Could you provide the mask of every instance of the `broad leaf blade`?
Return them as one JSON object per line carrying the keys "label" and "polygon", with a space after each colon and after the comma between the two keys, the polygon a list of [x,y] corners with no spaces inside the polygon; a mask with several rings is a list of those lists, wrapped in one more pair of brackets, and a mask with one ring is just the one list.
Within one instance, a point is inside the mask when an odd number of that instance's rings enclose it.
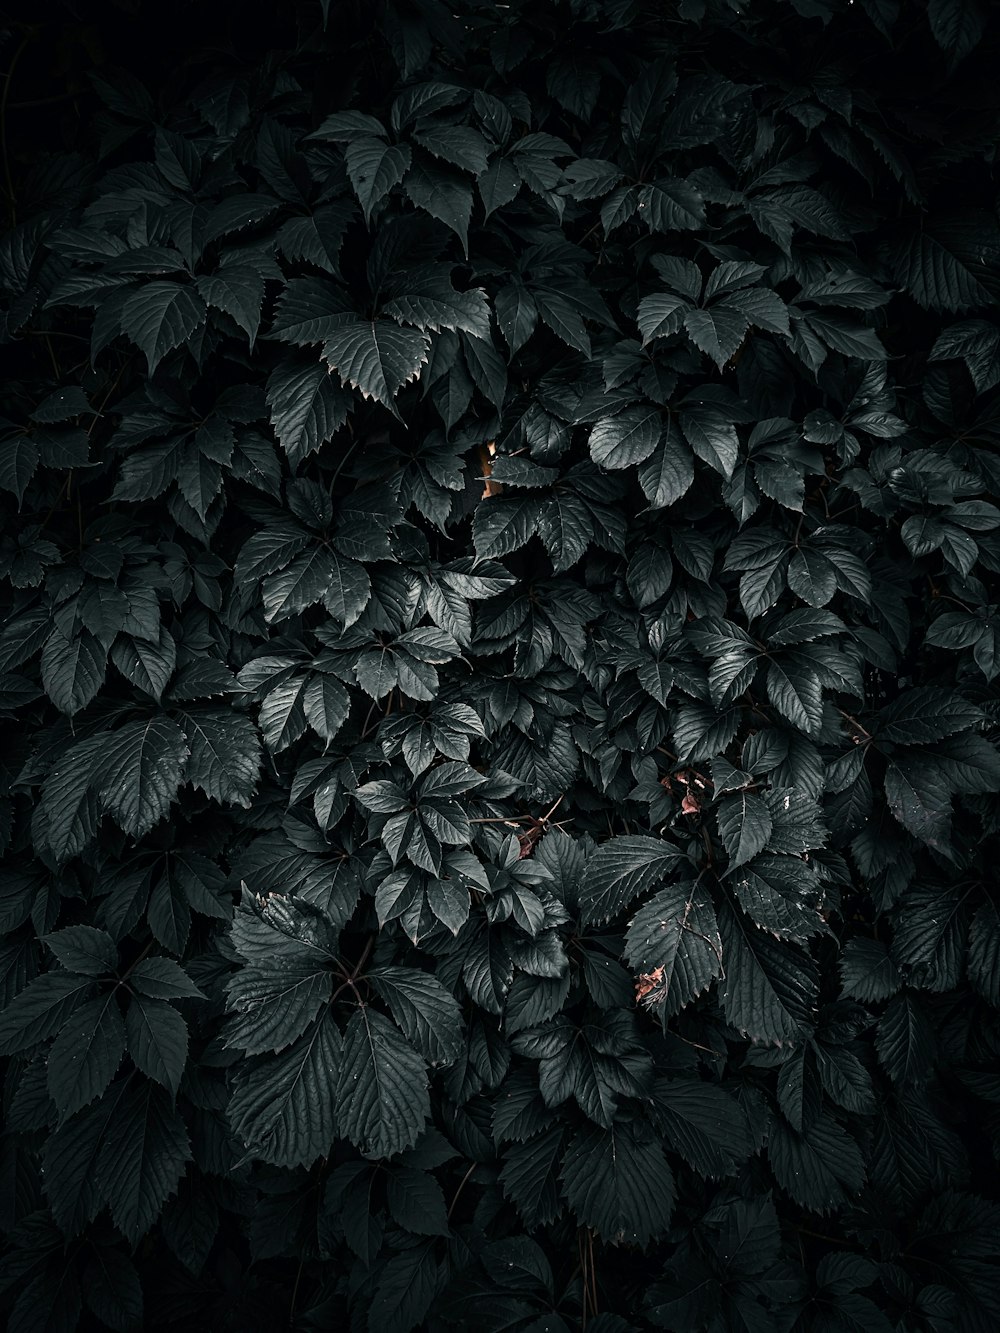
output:
{"label": "broad leaf blade", "polygon": [[670,843],[643,835],[628,835],[614,838],[600,846],[587,862],[580,891],[581,915],[585,921],[596,923],[608,920],[629,905],[635,897],[666,877],[679,863],[682,855]]}
{"label": "broad leaf blade", "polygon": [[252,1155],[279,1167],[311,1166],[316,1159],[327,1154],[341,1129],[336,1118],[334,1093],[341,1061],[341,1035],[328,1012],[313,1027],[279,1055],[264,1056],[242,1063],[235,1076],[228,1112],[233,1131]]}
{"label": "broad leaf blade", "polygon": [[171,282],[157,281],[147,283],[126,301],[122,314],[122,330],[145,354],[150,375],[164,356],[191,336],[205,320],[207,308],[195,288]]}
{"label": "broad leaf blade", "polygon": [[608,1131],[597,1128],[579,1131],[569,1145],[562,1164],[560,1176],[564,1196],[581,1224],[594,1227],[603,1239],[642,1248],[668,1227],[676,1195],[673,1177],[659,1144],[648,1130],[643,1133],[638,1123],[615,1123]]}
{"label": "broad leaf blade", "polygon": [[359,390],[364,397],[374,399],[394,411],[394,397],[404,385],[418,377],[422,366],[427,362],[431,338],[417,330],[403,328],[391,321],[375,319],[346,324],[334,332],[324,343],[324,357],[331,370],[335,370],[343,383]]}
{"label": "broad leaf blade", "polygon": [[124,831],[137,838],[142,836],[167,815],[181,782],[189,750],[183,732],[173,720],[161,714],[142,721],[127,723],[112,734],[102,748],[98,774],[100,796],[105,807]]}
{"label": "broad leaf blade", "polygon": [[125,1031],[114,990],[81,1005],[61,1029],[50,1049],[47,1062],[47,1088],[61,1115],[67,1117],[89,1104],[105,1091],[116,1073],[125,1050]]}
{"label": "broad leaf blade", "polygon": [[639,995],[651,1006],[662,1007],[664,1016],[675,1014],[705,990],[715,978],[722,975],[722,951],[715,914],[709,897],[697,883],[681,882],[660,891],[644,904],[629,924],[626,940],[626,956],[638,976]]}
{"label": "broad leaf blade", "polygon": [[152,1082],[136,1082],[128,1087],[105,1130],[97,1165],[98,1186],[111,1211],[113,1221],[133,1245],[145,1235],[159,1215],[164,1203],[175,1191],[190,1157],[190,1144],[183,1121],[165,1091]]}
{"label": "broad leaf blade", "polygon": [[337,1084],[336,1100],[339,1129],[366,1157],[376,1158],[389,1156],[411,1146],[418,1138],[430,1113],[425,1065],[390,1021],[369,1006],[361,1006],[354,1012],[345,1031],[343,1057]]}

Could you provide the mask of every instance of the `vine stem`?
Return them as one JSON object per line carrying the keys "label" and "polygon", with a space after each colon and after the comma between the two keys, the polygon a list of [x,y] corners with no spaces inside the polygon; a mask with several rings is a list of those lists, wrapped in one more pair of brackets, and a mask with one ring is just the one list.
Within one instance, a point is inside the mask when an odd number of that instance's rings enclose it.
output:
{"label": "vine stem", "polygon": [[937,600],[946,600],[952,602],[960,607],[971,615],[976,615],[975,611],[965,603],[949,594],[945,594],[935,591],[935,596]]}
{"label": "vine stem", "polygon": [[331,998],[330,1003],[334,1003],[342,991],[347,987],[352,990],[360,1005],[365,1003],[355,983],[372,950],[375,939],[374,935],[367,940],[360,956],[350,972],[338,963],[339,975],[343,978],[342,983],[335,991]]}
{"label": "vine stem", "polygon": [[364,1001],[352,977],[348,976],[344,980],[341,985],[337,987],[330,999],[330,1004],[334,1004],[343,990],[349,988],[354,994],[360,1006],[364,1006]]}
{"label": "vine stem", "polygon": [[359,958],[353,969],[349,975],[349,979],[353,980],[357,978],[359,973],[367,960],[373,948],[375,935],[369,937]]}
{"label": "vine stem", "polygon": [[370,707],[363,726],[361,734],[361,740],[365,739],[369,733],[369,724],[373,715],[377,708],[377,700]]}
{"label": "vine stem", "polygon": [[581,1231],[578,1235],[578,1244],[579,1266],[581,1281],[581,1295],[582,1299],[581,1312],[581,1329],[586,1330],[588,1319],[589,1295],[589,1281],[587,1267],[587,1256],[583,1240],[583,1234]]}
{"label": "vine stem", "polygon": [[122,985],[126,983],[128,978],[137,965],[146,958],[153,947],[154,941],[150,940],[140,953],[121,975],[118,979],[118,984]]}
{"label": "vine stem", "polygon": [[800,1225],[795,1228],[800,1234],[810,1236],[810,1237],[839,1245],[849,1245],[851,1242],[844,1238],[832,1236],[814,1231],[806,1227]]}
{"label": "vine stem", "polygon": [[447,1213],[447,1218],[450,1220],[455,1207],[464,1187],[479,1164],[474,1161],[469,1167],[463,1176],[454,1194]]}
{"label": "vine stem", "polygon": [[676,1036],[679,1040],[693,1048],[704,1052],[710,1055],[714,1058],[718,1058],[720,1053],[713,1049],[702,1044],[693,1041],[682,1036],[678,1033],[671,1034]]}
{"label": "vine stem", "polygon": [[26,32],[13,56],[6,75],[5,84],[0,104],[0,146],[2,146],[5,186],[8,203],[11,227],[16,221],[16,211],[7,139],[7,113],[10,90],[15,70],[21,56],[29,43],[31,34]]}
{"label": "vine stem", "polygon": [[119,384],[128,364],[127,360],[122,363],[99,405],[93,412],[93,419],[87,431],[88,440],[92,434],[112,394]]}
{"label": "vine stem", "polygon": [[591,1307],[595,1316],[599,1314],[599,1300],[597,1286],[596,1264],[594,1254],[594,1229],[588,1228],[587,1235],[588,1261],[591,1289]]}
{"label": "vine stem", "polygon": [[580,1273],[582,1306],[581,1313],[581,1329],[586,1329],[589,1317],[599,1315],[599,1303],[594,1252],[594,1231],[588,1227],[578,1231],[578,1253],[579,1259],[577,1267]]}
{"label": "vine stem", "polygon": [[298,1292],[304,1264],[304,1257],[300,1257],[291,1296],[288,1321],[291,1328],[294,1318]]}
{"label": "vine stem", "polygon": [[347,448],[340,457],[331,477],[329,489],[329,493],[332,497],[335,484],[342,470],[351,457],[360,442],[360,437],[354,437]]}

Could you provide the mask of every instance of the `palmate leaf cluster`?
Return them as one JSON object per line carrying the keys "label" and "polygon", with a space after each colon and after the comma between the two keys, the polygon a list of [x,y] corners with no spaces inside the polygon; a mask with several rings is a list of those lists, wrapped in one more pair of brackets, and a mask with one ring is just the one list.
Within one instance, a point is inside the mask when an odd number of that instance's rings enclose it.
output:
{"label": "palmate leaf cluster", "polygon": [[234,6],[189,9],[126,70],[77,18],[15,30],[25,68],[49,73],[53,101],[18,150],[16,73],[7,121],[12,223],[0,246],[6,376],[0,436],[0,839],[0,1055],[4,1056],[0,1298],[11,1333],[88,1328],[463,1330],[720,1333],[986,1333],[1000,1325],[1000,757],[1000,507],[1000,231],[995,183],[997,20],[978,0],[598,0],[309,4],[274,12],[258,37]]}

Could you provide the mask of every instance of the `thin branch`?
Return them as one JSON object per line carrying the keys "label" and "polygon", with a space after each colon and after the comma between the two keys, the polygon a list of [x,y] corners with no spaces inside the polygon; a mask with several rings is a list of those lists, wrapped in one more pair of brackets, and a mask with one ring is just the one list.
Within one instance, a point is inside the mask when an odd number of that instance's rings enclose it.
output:
{"label": "thin branch", "polygon": [[540,822],[543,824],[547,824],[552,815],[564,799],[565,794],[563,792],[557,799],[547,812],[541,818]]}
{"label": "thin branch", "polygon": [[[855,728],[857,733],[867,742],[871,742],[873,738],[871,734],[851,715],[838,707],[836,711]],[[856,741],[859,738],[855,737]]]}
{"label": "thin branch", "polygon": [[37,98],[9,103],[9,107],[16,110],[29,109],[56,104],[76,98],[78,94],[76,90],[73,90],[42,98]]}

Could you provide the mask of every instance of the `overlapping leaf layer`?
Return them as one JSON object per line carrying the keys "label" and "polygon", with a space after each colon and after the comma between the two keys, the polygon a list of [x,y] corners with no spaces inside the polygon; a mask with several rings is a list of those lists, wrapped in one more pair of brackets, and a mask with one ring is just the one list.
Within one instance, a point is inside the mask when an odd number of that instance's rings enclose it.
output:
{"label": "overlapping leaf layer", "polygon": [[[11,1332],[131,1329],[754,1333],[988,1333],[1000,1325],[1000,695],[1000,234],[994,176],[1000,24],[978,0],[607,0],[303,3],[271,13],[258,39],[235,6],[181,7],[130,73],[97,58],[92,26],[16,27],[4,94],[11,226],[0,246],[6,376],[1,438],[0,1055],[4,1057],[0,1297]],[[57,82],[25,153],[13,133],[31,65]]]}

